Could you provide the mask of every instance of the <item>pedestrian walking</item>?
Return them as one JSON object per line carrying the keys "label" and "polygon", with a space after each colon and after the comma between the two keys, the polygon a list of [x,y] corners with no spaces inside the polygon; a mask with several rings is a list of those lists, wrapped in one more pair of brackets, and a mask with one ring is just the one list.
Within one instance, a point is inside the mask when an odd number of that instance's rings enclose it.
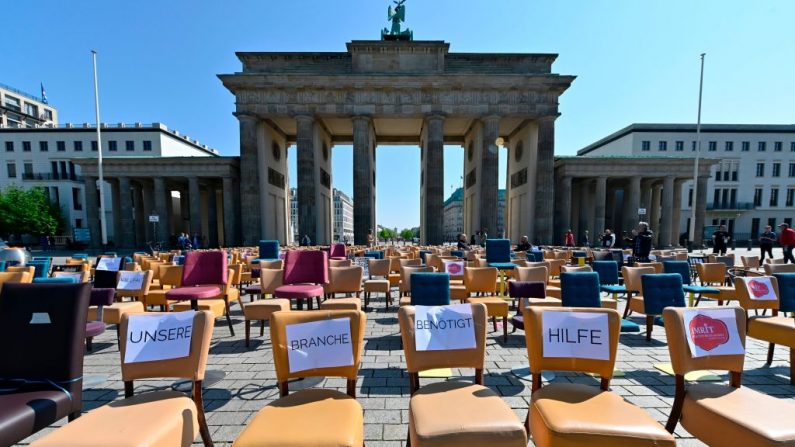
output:
{"label": "pedestrian walking", "polygon": [[636,229],[636,234],[633,240],[633,256],[636,262],[649,262],[649,256],[652,246],[653,231],[652,233],[647,222],[639,222],[639,223]]}
{"label": "pedestrian walking", "polygon": [[793,256],[793,250],[795,247],[795,231],[786,223],[779,224],[779,244],[782,246],[784,258],[784,263],[792,262],[795,265],[795,259]]}
{"label": "pedestrian walking", "polygon": [[768,225],[759,237],[759,242],[761,254],[760,257],[760,268],[763,264],[765,259],[765,254],[767,254],[770,259],[773,259],[772,248],[773,250],[773,245],[776,241],[777,237],[776,233],[772,231],[772,227]]}
{"label": "pedestrian walking", "polygon": [[712,236],[713,244],[713,254],[726,255],[727,251],[728,244],[731,239],[731,237],[727,231],[725,225],[720,225],[718,230],[714,232]]}

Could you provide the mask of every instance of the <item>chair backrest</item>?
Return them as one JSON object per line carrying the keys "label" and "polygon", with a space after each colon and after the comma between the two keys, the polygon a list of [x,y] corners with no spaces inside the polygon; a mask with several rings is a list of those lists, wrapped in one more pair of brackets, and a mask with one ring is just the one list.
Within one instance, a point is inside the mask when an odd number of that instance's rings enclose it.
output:
{"label": "chair backrest", "polygon": [[392,260],[388,259],[384,259],[380,260],[376,259],[368,258],[368,273],[370,278],[376,277],[380,277],[387,278],[390,272],[390,267]]}
{"label": "chair backrest", "polygon": [[79,283],[78,278],[70,276],[62,276],[60,277],[43,277],[33,278],[32,283],[39,284],[47,283],[52,284],[72,284]]}
{"label": "chair backrest", "polygon": [[31,281],[35,274],[35,267],[31,266],[11,266],[7,267],[6,272],[26,272],[30,275],[31,279]]}
{"label": "chair backrest", "polygon": [[510,298],[546,298],[546,283],[541,281],[526,281],[512,280],[508,282],[508,290]]}
{"label": "chair backrest", "polygon": [[280,259],[276,260],[260,260],[257,268],[264,269],[279,269],[279,270],[283,269],[284,261]]}
{"label": "chair backrest", "polygon": [[777,273],[772,276],[777,280],[779,303],[779,311],[788,312],[795,312],[795,273]]}
{"label": "chair backrest", "polygon": [[[613,285],[618,284],[619,280],[618,275],[618,265],[615,261],[609,260],[604,260],[596,261],[596,260],[592,262],[592,268],[599,276],[600,285]],[[603,252],[606,253],[609,255],[609,252]]]}
{"label": "chair backrest", "polygon": [[744,312],[741,308],[734,306],[729,307],[697,309],[669,307],[663,311],[664,323],[668,348],[673,369],[675,375],[682,376],[692,371],[707,370],[718,370],[735,372],[739,373],[743,371],[745,354],[727,355],[707,355],[700,357],[693,356],[688,343],[686,334],[691,329],[685,325],[685,313],[690,312],[697,312],[707,317],[714,311],[732,311],[735,315],[736,328],[726,328],[731,331],[736,330],[743,346],[745,346],[746,326],[746,317]]}
{"label": "chair backrest", "polygon": [[30,261],[25,265],[34,267],[34,278],[45,278],[49,276],[51,261],[48,257],[44,259],[35,259]]}
{"label": "chair backrest", "polygon": [[746,268],[758,268],[760,264],[759,256],[742,256],[740,257],[742,264],[742,266]]}
{"label": "chair backrest", "polygon": [[526,257],[527,261],[536,262],[542,262],[544,259],[544,255],[542,252],[538,251],[530,251],[526,253]]}
{"label": "chair backrest", "polygon": [[262,294],[274,294],[276,289],[277,288],[283,285],[283,277],[284,271],[280,269],[266,269],[264,268],[260,270],[260,278],[259,278]]}
{"label": "chair backrest", "polygon": [[765,259],[765,263],[768,264],[785,264],[787,260],[783,259],[778,259],[769,257]]}
{"label": "chair backrest", "polygon": [[505,263],[510,262],[511,258],[510,256],[511,250],[511,243],[509,239],[487,239],[486,244],[486,258],[488,263]]}
{"label": "chair backrest", "polygon": [[329,266],[330,268],[337,267],[349,267],[352,265],[352,261],[349,259],[329,259]]}
{"label": "chair backrest", "polygon": [[415,259],[400,259],[398,260],[399,264],[399,267],[414,267],[421,266],[422,264],[421,260],[417,258],[413,258]]}
{"label": "chair backrest", "polygon": [[329,268],[329,280],[327,292],[357,292],[361,290],[363,275],[363,268],[360,266],[352,266],[348,267],[333,267]]}
{"label": "chair backrest", "polygon": [[402,306],[398,312],[398,317],[402,343],[406,359],[407,372],[414,373],[425,370],[439,368],[472,368],[482,371],[484,364],[486,341],[486,322],[487,314],[485,305],[481,303],[472,303],[471,306],[476,346],[472,349],[417,351],[415,342],[416,330],[415,317],[417,309],[413,306]]}
{"label": "chair backrest", "polygon": [[624,285],[627,291],[643,295],[643,285],[641,280],[641,276],[647,274],[654,274],[655,272],[654,268],[650,267],[626,267],[622,267],[622,276],[624,280]]}
{"label": "chair backrest", "polygon": [[259,240],[259,252],[258,259],[279,259],[279,241],[275,240]]}
{"label": "chair backrest", "polygon": [[733,268],[735,265],[735,258],[733,254],[725,256],[716,256],[715,258],[715,262],[718,263],[724,263],[727,267],[728,268]]}
{"label": "chair backrest", "polygon": [[546,266],[540,265],[542,266],[524,267],[518,267],[514,269],[513,277],[519,281],[539,281],[546,284],[549,280],[549,274]]}
{"label": "chair backrest", "polygon": [[98,288],[115,288],[118,282],[119,274],[121,274],[117,271],[95,270],[94,275],[94,286]]}
{"label": "chair backrest", "polygon": [[561,266],[561,274],[565,272],[570,272],[568,273],[577,272],[593,272],[593,271],[592,267],[588,265],[578,266],[569,266],[563,265],[565,266]]}
{"label": "chair backrest", "polygon": [[449,284],[450,278],[447,273],[423,272],[415,272],[410,275],[411,289],[411,305],[418,305],[432,306],[441,305],[446,305],[450,304],[450,293]]}
{"label": "chair backrest", "polygon": [[311,250],[294,250],[287,252],[284,259],[285,264],[283,281],[285,285],[306,283],[315,284],[326,284],[329,282],[328,267],[328,255],[325,251]]}
{"label": "chair backrest", "polygon": [[601,307],[599,276],[596,272],[562,272],[560,276],[561,282],[561,298],[563,307],[592,307],[597,308]]}
{"label": "chair backrest", "polygon": [[158,266],[159,270],[159,275],[160,279],[159,282],[162,287],[168,286],[172,288],[180,287],[181,285],[183,266],[175,265],[170,265],[162,264]]}
{"label": "chair backrest", "polygon": [[702,283],[715,284],[724,284],[727,267],[725,263],[705,263],[696,263],[696,268],[698,276]]}
{"label": "chair backrest", "polygon": [[677,273],[665,274],[651,274],[641,275],[641,281],[643,289],[643,302],[646,315],[661,315],[663,309],[670,306],[677,307],[686,307],[681,275]]}
{"label": "chair backrest", "polygon": [[684,261],[663,261],[663,273],[677,273],[681,276],[683,285],[691,285],[690,266],[688,262]]}
{"label": "chair backrest", "polygon": [[561,267],[567,264],[567,259],[552,259],[547,261],[549,264],[549,273],[551,277],[558,277],[561,271]]}
{"label": "chair backrest", "polygon": [[66,272],[68,271],[60,272],[54,272],[52,277],[60,277],[65,276],[78,278],[77,282],[84,283],[88,283],[90,278],[89,271],[85,270],[77,272]]}
{"label": "chair backrest", "polygon": [[464,285],[467,293],[483,293],[492,294],[496,292],[497,288],[497,284],[498,270],[493,267],[467,267],[464,271]]}
{"label": "chair backrest", "polygon": [[25,271],[26,272],[0,272],[0,291],[4,284],[13,283],[31,283],[32,277],[29,272]]}
{"label": "chair backrest", "polygon": [[636,265],[638,267],[650,267],[654,269],[655,273],[663,273],[663,266],[661,263],[657,262],[637,262]]}
{"label": "chair backrest", "polygon": [[[608,389],[609,381],[613,376],[620,329],[620,315],[614,309],[592,308],[561,308],[526,306],[523,311],[525,328],[526,343],[530,367],[533,377],[533,390],[539,388],[541,384],[540,376],[542,371],[563,371],[593,373],[602,377],[602,389]],[[608,333],[607,340],[601,340],[602,343],[608,343],[608,359],[603,359],[544,356],[543,340],[546,333],[550,328],[545,329],[543,315],[547,312],[560,312],[606,314],[608,323]]]}
{"label": "chair backrest", "polygon": [[122,380],[126,382],[139,379],[156,378],[182,378],[194,381],[202,381],[204,377],[210,343],[214,326],[214,315],[208,311],[196,311],[193,316],[189,356],[165,360],[128,363],[124,362],[129,337],[140,338],[143,334],[128,334],[129,318],[148,318],[161,315],[169,315],[168,313],[152,312],[132,314],[128,313],[123,314],[120,325],[120,347]]}
{"label": "chair backrest", "polygon": [[765,275],[770,276],[779,273],[791,273],[795,272],[795,264],[765,264],[764,267]]}
{"label": "chair backrest", "polygon": [[[357,377],[364,343],[364,336],[366,324],[366,316],[363,312],[355,310],[320,310],[316,311],[296,312],[276,312],[270,316],[270,326],[273,355],[277,378],[282,396],[287,394],[287,381],[292,378],[300,378],[321,376],[332,377],[343,377],[348,379],[348,394],[355,394],[355,381]],[[347,366],[325,367],[295,371],[291,371],[289,359],[289,348],[287,336],[287,328],[292,325],[338,319],[350,319],[350,342],[352,350],[352,364]]]}
{"label": "chair backrest", "polygon": [[152,281],[153,273],[150,269],[144,272],[136,273],[144,275],[141,289],[121,289],[117,288],[117,295],[121,297],[133,297],[140,298],[146,296],[149,292]]}
{"label": "chair backrest", "polygon": [[773,300],[764,300],[752,299],[747,286],[746,281],[752,281],[755,279],[759,279],[759,277],[734,277],[734,285],[736,297],[744,310],[759,309],[770,309],[777,311],[780,305],[779,296],[780,298],[778,283],[776,276],[764,277],[769,278],[772,286],[772,291],[777,299]]}
{"label": "chair backrest", "polygon": [[330,257],[345,257],[346,255],[346,246],[345,244],[341,244],[337,243],[339,244],[332,244],[330,248],[330,252],[329,253]]}

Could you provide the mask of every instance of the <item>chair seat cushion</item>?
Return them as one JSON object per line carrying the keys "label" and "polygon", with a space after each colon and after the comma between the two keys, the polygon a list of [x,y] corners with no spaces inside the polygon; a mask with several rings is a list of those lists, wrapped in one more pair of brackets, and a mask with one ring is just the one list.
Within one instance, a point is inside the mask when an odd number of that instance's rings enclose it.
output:
{"label": "chair seat cushion", "polygon": [[324,289],[322,285],[308,284],[298,284],[294,285],[285,285],[278,287],[275,291],[275,296],[279,298],[294,299],[304,299],[316,297],[322,297],[324,294]]}
{"label": "chair seat cushion", "polygon": [[620,395],[600,390],[597,386],[567,383],[554,383],[543,387],[531,395],[530,412],[530,429],[536,445],[545,446],[555,445],[560,446],[596,445],[613,446],[676,446],[675,439],[667,431],[644,410],[627,402]]}
{"label": "chair seat cushion", "polygon": [[325,310],[340,309],[361,310],[361,299],[353,297],[355,298],[334,298],[325,300],[321,304],[319,308]]}
{"label": "chair seat cushion", "polygon": [[447,447],[459,446],[476,447],[496,446],[505,447],[527,447],[527,437],[522,423],[512,409],[492,390],[483,386],[464,382],[449,381],[430,384],[422,387],[411,397],[409,405],[409,431],[411,444],[416,446]]}
{"label": "chair seat cushion", "polygon": [[338,391],[325,389],[309,389],[295,392],[268,404],[253,417],[234,443],[235,447],[285,446],[347,447],[362,446],[364,437],[363,412],[362,408],[356,400]]}
{"label": "chair seat cushion", "polygon": [[187,300],[212,299],[221,295],[221,289],[216,286],[201,286],[197,287],[182,287],[170,290],[166,294],[166,298],[170,300],[182,301]]}
{"label": "chair seat cushion", "polygon": [[402,306],[411,305],[411,297],[409,296],[404,296],[399,298],[399,306]]}
{"label": "chair seat cushion", "polygon": [[704,298],[710,298],[718,300],[727,300],[734,299],[735,295],[735,290],[733,286],[710,286],[710,288],[716,289],[718,292],[703,293]]}
{"label": "chair seat cushion", "polygon": [[716,294],[720,293],[720,290],[714,287],[701,286],[695,285],[683,285],[683,291],[687,293],[701,294],[705,293]]}
{"label": "chair seat cushion", "polygon": [[603,308],[607,308],[616,310],[617,308],[617,300],[610,298],[606,298],[602,297],[604,298],[600,298],[601,302],[601,307]]}
{"label": "chair seat cushion", "polygon": [[466,302],[473,303],[481,303],[485,305],[487,309],[487,316],[498,316],[507,317],[509,314],[509,302],[499,297],[469,297]]}
{"label": "chair seat cushion", "polygon": [[560,299],[561,297],[561,290],[559,286],[557,286],[547,285],[546,289],[546,293],[547,297],[552,297]]}
{"label": "chair seat cushion", "polygon": [[[197,302],[198,310],[205,311],[210,311],[213,315],[215,319],[226,314],[226,306],[223,299],[211,299],[207,300],[201,300]],[[175,312],[182,312],[191,310],[191,304],[187,302],[181,302],[173,305],[172,309]]]}
{"label": "chair seat cushion", "polygon": [[611,293],[626,293],[626,287],[622,285],[603,285],[599,287],[602,292]]}
{"label": "chair seat cushion", "polygon": [[12,445],[34,433],[67,416],[72,411],[72,405],[68,397],[64,392],[55,390],[43,390],[41,391],[30,391],[7,394],[0,394],[0,446]]}
{"label": "chair seat cushion", "polygon": [[795,319],[782,316],[768,317],[753,317],[748,320],[747,335],[750,337],[765,341],[790,347],[795,347]]}
{"label": "chair seat cushion", "polygon": [[94,337],[104,333],[106,327],[104,322],[100,321],[87,321],[86,326],[86,331],[85,336],[86,338],[90,337]]}
{"label": "chair seat cushion", "polygon": [[388,279],[391,285],[394,286],[399,284],[401,280],[401,275],[398,273],[391,273],[388,275]]}
{"label": "chair seat cushion", "polygon": [[250,303],[244,305],[243,310],[245,320],[268,320],[273,313],[279,311],[290,311],[290,301],[286,299],[266,299],[264,300],[260,300]]}
{"label": "chair seat cushion", "polygon": [[450,294],[451,300],[456,300],[465,301],[469,295],[466,288],[463,284],[459,285],[455,285],[451,284],[450,287]]}
{"label": "chair seat cushion", "polygon": [[372,279],[364,281],[363,292],[378,292],[387,293],[390,291],[391,287],[389,280],[383,279]]}
{"label": "chair seat cushion", "polygon": [[108,446],[123,447],[154,446],[190,446],[198,433],[197,412],[194,402],[183,393],[172,391],[154,391],[144,393],[128,398],[115,401],[91,411],[39,440],[36,445],[42,447],[76,445],[88,447],[104,447]]}
{"label": "chair seat cushion", "polygon": [[[108,306],[103,306],[103,322],[107,324],[119,324],[123,315],[127,313],[141,313],[145,311],[144,304],[138,301],[128,301],[126,302],[118,302]],[[88,320],[93,321],[97,321],[97,308],[94,306],[90,306],[88,314]]]}
{"label": "chair seat cushion", "polygon": [[167,305],[177,302],[174,300],[170,300],[166,299],[167,290],[158,289],[160,290],[154,290],[150,289],[144,299],[145,306]]}
{"label": "chair seat cushion", "polygon": [[757,392],[745,387],[735,388],[718,384],[701,383],[688,386],[683,406],[682,427],[708,445],[763,446],[778,445],[795,445],[795,426],[792,422],[792,417],[795,412],[795,406],[792,402]]}

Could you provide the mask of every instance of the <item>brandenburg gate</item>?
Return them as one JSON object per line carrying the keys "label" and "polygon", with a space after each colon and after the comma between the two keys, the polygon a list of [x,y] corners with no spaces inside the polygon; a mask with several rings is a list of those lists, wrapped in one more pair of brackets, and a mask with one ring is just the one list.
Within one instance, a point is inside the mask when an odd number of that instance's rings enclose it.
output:
{"label": "brandenburg gate", "polygon": [[[447,42],[435,41],[350,41],[345,52],[296,53],[280,52],[238,52],[242,71],[218,76],[235,97],[240,130],[240,243],[251,244],[264,237],[286,243],[307,234],[316,245],[332,243],[332,155],[334,145],[353,145],[354,240],[358,244],[366,243],[368,230],[376,228],[376,149],[378,145],[418,145],[421,149],[420,204],[422,244],[443,243],[444,145],[460,145],[464,151],[464,231],[470,233],[486,227],[493,236],[497,229],[498,143],[508,149],[506,238],[527,234],[544,241],[554,240],[554,120],[559,116],[558,99],[575,78],[552,72],[556,54],[513,54],[451,53]],[[287,147],[296,146],[299,235],[291,235]]]}

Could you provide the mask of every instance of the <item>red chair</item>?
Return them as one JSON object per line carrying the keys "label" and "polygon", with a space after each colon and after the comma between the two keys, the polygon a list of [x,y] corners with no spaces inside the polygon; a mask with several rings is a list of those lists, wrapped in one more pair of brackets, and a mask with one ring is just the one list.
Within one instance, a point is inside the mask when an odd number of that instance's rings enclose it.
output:
{"label": "red chair", "polygon": [[332,244],[330,248],[330,253],[329,255],[330,259],[339,260],[343,260],[347,259],[346,250],[346,244]]}
{"label": "red chair", "polygon": [[323,285],[329,283],[328,262],[328,253],[321,251],[288,251],[285,256],[285,263],[283,281],[283,285],[275,289],[274,297],[298,300],[298,309],[303,309],[304,300],[308,300],[308,308],[312,310],[312,297],[316,298],[319,307],[321,298],[324,294]]}
{"label": "red chair", "polygon": [[[204,252],[192,251],[187,254],[183,268],[181,286],[166,292],[166,300],[190,301],[192,310],[198,310],[197,300],[220,298],[226,285],[228,276],[227,259],[226,253],[219,251],[210,251]],[[231,319],[227,312],[227,320],[230,330],[234,334]]]}

